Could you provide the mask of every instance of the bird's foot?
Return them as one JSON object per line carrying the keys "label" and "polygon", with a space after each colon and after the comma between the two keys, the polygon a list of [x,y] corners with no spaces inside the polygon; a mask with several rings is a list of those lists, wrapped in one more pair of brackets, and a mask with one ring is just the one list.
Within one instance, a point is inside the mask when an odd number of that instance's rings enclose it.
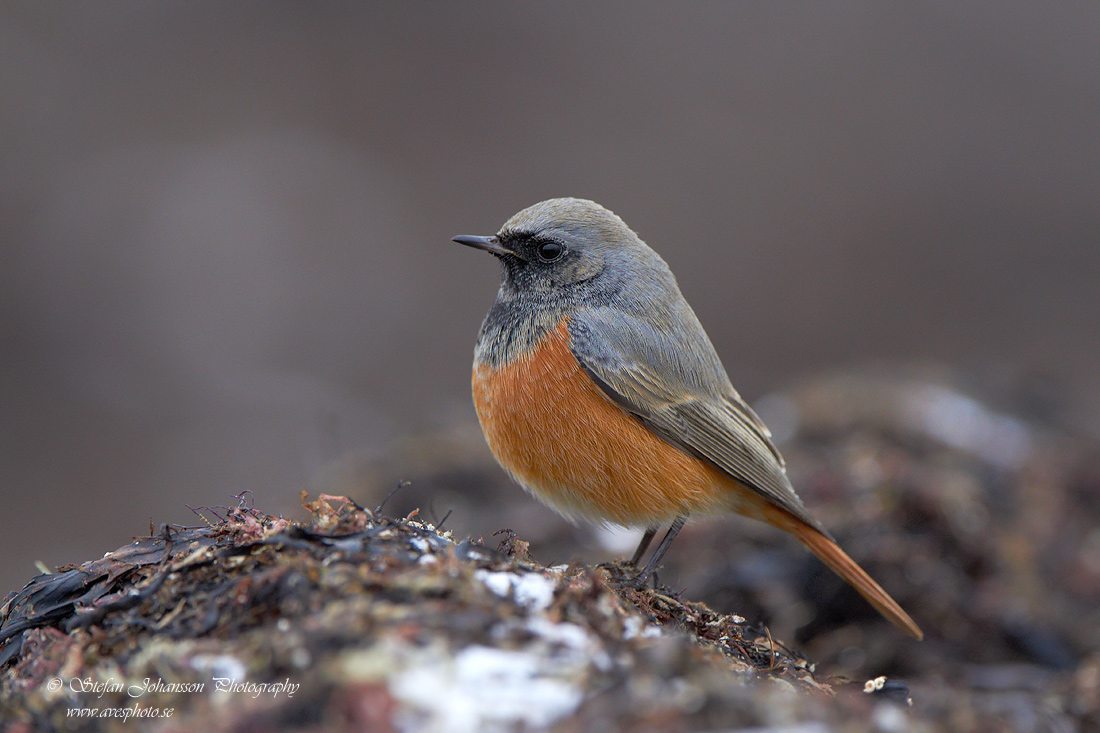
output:
{"label": "bird's foot", "polygon": [[644,570],[643,570],[632,577],[624,578],[620,583],[621,588],[622,587],[630,588],[634,590],[641,590],[646,586],[651,574]]}

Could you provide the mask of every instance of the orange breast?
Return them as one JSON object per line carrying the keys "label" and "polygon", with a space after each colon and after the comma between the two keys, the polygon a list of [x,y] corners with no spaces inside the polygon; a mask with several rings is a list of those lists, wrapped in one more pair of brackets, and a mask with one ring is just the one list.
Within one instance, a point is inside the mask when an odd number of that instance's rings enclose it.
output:
{"label": "orange breast", "polygon": [[473,401],[488,443],[499,463],[530,493],[567,516],[626,525],[649,525],[670,520],[678,515],[718,509],[721,488],[731,483],[721,472],[660,439],[637,420],[606,399],[596,384],[589,378],[570,351],[566,318],[530,352],[495,370],[484,364],[475,364],[473,375]]}

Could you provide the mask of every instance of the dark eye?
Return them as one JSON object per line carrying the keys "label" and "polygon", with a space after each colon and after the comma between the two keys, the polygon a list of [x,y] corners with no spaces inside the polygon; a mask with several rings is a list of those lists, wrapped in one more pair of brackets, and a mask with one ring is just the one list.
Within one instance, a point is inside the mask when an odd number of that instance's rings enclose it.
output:
{"label": "dark eye", "polygon": [[566,248],[560,243],[553,241],[545,241],[538,246],[537,250],[537,254],[540,260],[547,263],[555,261],[559,259],[564,255]]}

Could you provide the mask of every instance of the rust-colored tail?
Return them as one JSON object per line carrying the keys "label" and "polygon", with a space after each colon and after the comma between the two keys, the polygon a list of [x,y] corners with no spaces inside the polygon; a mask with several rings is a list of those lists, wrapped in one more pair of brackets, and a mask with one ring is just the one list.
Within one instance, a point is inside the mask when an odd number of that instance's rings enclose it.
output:
{"label": "rust-colored tail", "polygon": [[771,523],[797,537],[806,547],[857,591],[886,618],[918,640],[923,639],[923,632],[893,598],[835,543],[816,529],[786,512],[776,509],[768,518]]}

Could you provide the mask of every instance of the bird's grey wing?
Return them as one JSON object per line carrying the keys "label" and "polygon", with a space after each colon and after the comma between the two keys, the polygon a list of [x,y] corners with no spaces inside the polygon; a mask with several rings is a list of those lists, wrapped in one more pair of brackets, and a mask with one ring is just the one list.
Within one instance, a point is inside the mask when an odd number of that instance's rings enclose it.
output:
{"label": "bird's grey wing", "polygon": [[583,310],[573,315],[569,323],[572,350],[579,363],[607,397],[669,443],[713,465],[774,504],[823,532],[820,525],[805,509],[785,473],[782,459],[761,421],[734,391],[712,346],[687,304],[681,313],[653,313],[645,320],[602,308]]}

